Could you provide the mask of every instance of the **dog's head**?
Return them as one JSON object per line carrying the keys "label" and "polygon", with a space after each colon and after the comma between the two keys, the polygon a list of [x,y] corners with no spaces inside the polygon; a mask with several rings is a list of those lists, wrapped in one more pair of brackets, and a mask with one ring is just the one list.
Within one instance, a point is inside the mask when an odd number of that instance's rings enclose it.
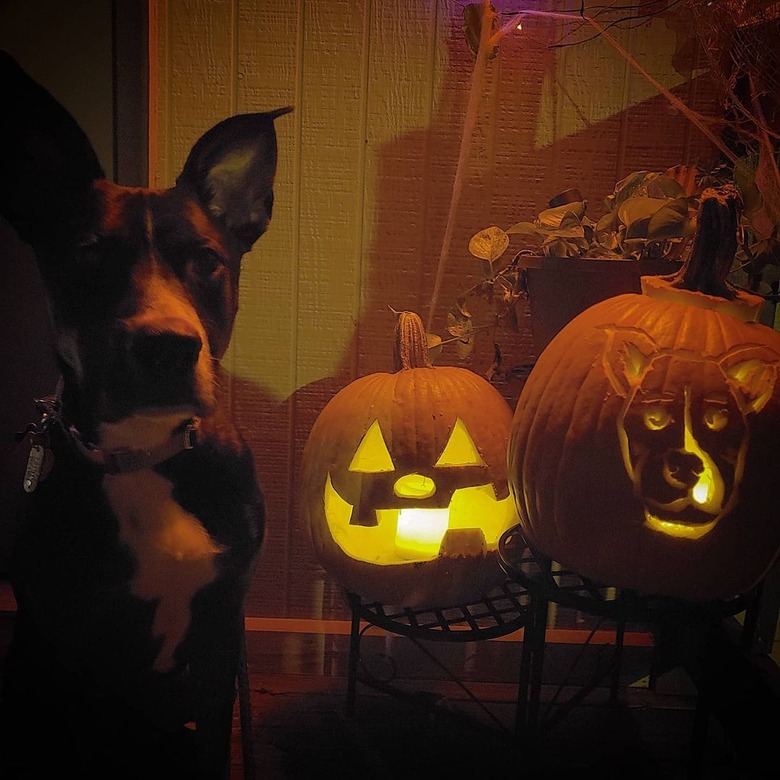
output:
{"label": "dog's head", "polygon": [[89,437],[99,440],[101,426],[137,415],[174,419],[209,414],[214,404],[214,366],[228,346],[236,313],[241,258],[266,229],[271,217],[277,152],[274,119],[292,109],[236,116],[218,123],[195,143],[173,189],[155,190],[122,186],[107,181],[90,142],[67,111],[5,55],[0,53],[0,82],[7,114],[0,131],[5,163],[0,171],[0,212],[34,249],[47,294],[58,356],[65,381],[64,399],[74,423]]}
{"label": "dog's head", "polygon": [[661,348],[646,332],[632,328],[609,332],[608,347],[604,353],[604,367],[614,388],[624,400],[618,420],[618,433],[625,467],[637,497],[644,503],[646,522],[657,531],[674,536],[698,539],[708,533],[736,504],[748,446],[748,415],[759,413],[771,397],[777,376],[778,362],[767,364],[765,352],[760,358],[748,347],[736,348],[714,358],[683,351]]}

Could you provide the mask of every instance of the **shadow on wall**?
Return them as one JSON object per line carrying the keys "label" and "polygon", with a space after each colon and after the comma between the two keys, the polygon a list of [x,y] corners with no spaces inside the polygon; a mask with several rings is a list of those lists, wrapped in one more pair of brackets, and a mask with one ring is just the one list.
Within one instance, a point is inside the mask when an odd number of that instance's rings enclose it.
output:
{"label": "shadow on wall", "polygon": [[[299,518],[296,487],[301,454],[312,425],[332,395],[358,376],[392,369],[392,337],[395,319],[389,308],[415,310],[426,320],[448,214],[474,58],[463,37],[460,18],[453,18],[447,41],[449,61],[429,128],[409,132],[384,145],[378,154],[372,242],[365,256],[364,308],[333,375],[308,384],[280,403],[260,385],[234,376],[233,395],[238,424],[256,455],[259,474],[266,497],[268,520],[266,542],[248,600],[248,615],[341,618],[348,614],[338,588],[323,575]],[[507,225],[536,214],[552,194],[574,185],[583,187],[594,200],[607,194],[621,172],[697,161],[695,153],[684,146],[690,133],[684,118],[671,113],[664,97],[653,98],[540,149],[535,148],[544,83],[555,82],[554,26],[539,23],[533,40],[509,36],[490,68],[473,143],[447,266],[431,330],[446,337],[446,313],[456,298],[477,280],[481,270],[466,248],[471,235],[489,224]],[[0,467],[0,572],[7,564],[27,452],[13,441],[13,434],[35,418],[33,397],[53,392],[58,372],[51,356],[47,314],[31,254],[3,223],[0,235],[6,269],[2,297],[4,375],[0,419]],[[503,342],[507,362],[532,352],[530,331]],[[494,359],[489,337],[479,341],[470,367],[482,374]],[[517,402],[520,382],[499,387],[512,407]],[[623,159],[617,159],[618,141],[629,133],[631,145]],[[683,85],[681,95],[707,93],[698,85]],[[441,363],[456,363],[455,351],[448,351]]]}
{"label": "shadow on wall", "polygon": [[[392,369],[392,340],[395,317],[389,308],[414,310],[427,319],[449,207],[474,59],[464,40],[459,19],[454,19],[447,42],[449,63],[429,128],[409,132],[384,145],[378,155],[372,244],[367,253],[362,312],[334,374],[303,386],[279,404],[254,384],[236,379],[236,406],[241,427],[256,452],[265,454],[258,465],[268,502],[269,539],[249,597],[252,614],[273,615],[344,617],[348,615],[338,587],[322,574],[299,516],[296,489],[301,454],[312,425],[333,395],[358,376]],[[552,25],[540,25],[532,42],[510,35],[490,70],[465,177],[445,277],[431,330],[446,338],[446,312],[458,296],[477,280],[481,270],[467,249],[470,236],[490,223],[505,226],[536,214],[553,194],[574,185],[585,188],[595,207],[628,170],[701,162],[712,152],[706,140],[691,133],[685,118],[672,112],[663,96],[652,98],[542,148],[534,148],[541,115],[543,86],[551,80],[556,89],[555,53],[548,48],[555,32]],[[502,340],[506,362],[522,363],[534,350],[529,329]],[[482,375],[494,359],[491,339],[486,336],[480,339],[469,366]],[[705,102],[712,93],[704,78],[685,83],[677,90],[682,100],[694,95]],[[498,387],[513,408],[523,383],[519,380]],[[440,363],[457,363],[454,350],[448,351]],[[290,477],[280,484],[279,473]]]}

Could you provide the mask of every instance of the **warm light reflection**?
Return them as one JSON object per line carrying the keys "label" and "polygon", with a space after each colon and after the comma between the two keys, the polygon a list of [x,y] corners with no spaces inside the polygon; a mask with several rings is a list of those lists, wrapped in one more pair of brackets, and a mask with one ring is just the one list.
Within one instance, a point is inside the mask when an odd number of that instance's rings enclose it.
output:
{"label": "warm light reflection", "polygon": [[699,444],[692,431],[691,410],[691,393],[690,388],[686,386],[684,394],[685,401],[684,416],[684,447],[686,452],[694,454],[701,460],[702,468],[696,483],[691,490],[691,496],[701,509],[713,514],[720,512],[722,508],[724,495],[724,485],[717,468],[712,458]]}
{"label": "warm light reflection", "polygon": [[393,487],[393,491],[396,496],[404,498],[411,498],[422,499],[430,497],[434,495],[436,491],[436,487],[435,482],[430,478],[416,473],[403,476],[396,481]]}
{"label": "warm light reflection", "polygon": [[[478,529],[487,549],[496,550],[500,534],[517,521],[515,505],[511,495],[496,501],[494,487],[489,484],[458,489],[453,492],[449,507],[437,509],[415,508],[388,508],[375,510],[377,525],[369,526],[350,523],[354,507],[339,494],[328,475],[323,496],[326,520],[333,540],[348,557],[378,565],[394,564],[411,560],[420,561],[433,560],[441,554],[442,542],[445,536],[450,540],[443,554],[457,556],[472,544],[468,531]],[[417,523],[412,521],[416,514],[423,532],[423,542],[406,542],[414,534]],[[444,517],[444,527],[437,531],[439,542],[435,544],[432,526],[442,522]],[[403,550],[398,547],[401,539]]]}
{"label": "warm light reflection", "polygon": [[464,423],[458,417],[443,451],[435,463],[436,467],[475,465],[485,465],[483,460],[472,438],[469,434]]}
{"label": "warm light reflection", "polygon": [[395,468],[377,419],[375,420],[366,432],[356,450],[349,467],[349,471],[368,473],[392,472]]}
{"label": "warm light reflection", "polygon": [[449,521],[449,508],[439,509],[407,508],[399,510],[396,535],[396,549],[401,557],[432,557],[438,554],[443,538],[447,530]]}

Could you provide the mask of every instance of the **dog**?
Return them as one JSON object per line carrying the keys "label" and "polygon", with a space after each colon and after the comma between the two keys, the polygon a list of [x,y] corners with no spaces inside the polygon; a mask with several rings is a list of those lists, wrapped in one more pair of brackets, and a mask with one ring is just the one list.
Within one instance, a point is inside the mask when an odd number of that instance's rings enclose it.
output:
{"label": "dog", "polygon": [[610,330],[609,347],[604,353],[606,374],[623,402],[618,421],[618,432],[625,469],[644,508],[645,522],[657,532],[699,540],[711,532],[736,504],[748,447],[748,415],[760,413],[772,396],[777,375],[777,364],[766,364],[766,354],[749,345],[737,346],[718,356],[699,355],[687,350],[663,348],[645,331],[634,328]]}
{"label": "dog", "polygon": [[51,778],[67,771],[80,778],[225,778],[228,771],[236,678],[244,636],[242,605],[263,540],[264,505],[252,455],[229,416],[221,359],[229,343],[236,313],[241,258],[266,230],[271,217],[277,150],[274,122],[293,108],[233,116],[212,127],[194,144],[173,188],[161,190],[121,186],[107,180],[89,140],[68,112],[5,53],[0,54],[0,81],[6,113],[0,133],[6,160],[0,172],[0,213],[33,249],[45,289],[61,378],[54,396],[38,401],[42,417],[30,425],[24,441],[31,451],[22,481],[30,499],[12,556],[11,581],[18,609],[6,663],[2,703],[2,777]]}

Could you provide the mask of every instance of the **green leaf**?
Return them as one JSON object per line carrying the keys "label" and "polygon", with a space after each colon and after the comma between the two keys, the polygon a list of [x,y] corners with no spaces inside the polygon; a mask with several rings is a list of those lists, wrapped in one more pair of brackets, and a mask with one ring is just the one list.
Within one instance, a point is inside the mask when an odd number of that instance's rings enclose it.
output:
{"label": "green leaf", "polygon": [[526,222],[518,222],[506,230],[507,234],[518,235],[525,244],[529,244],[535,247],[539,247],[549,235],[549,230],[543,230],[533,223],[525,221]]}
{"label": "green leaf", "polygon": [[640,194],[641,188],[645,186],[647,179],[658,175],[647,171],[637,171],[630,174],[616,184],[612,195],[606,197],[608,202],[613,203],[615,208],[628,199]]}
{"label": "green leaf", "polygon": [[596,224],[595,231],[597,235],[606,232],[614,232],[619,228],[617,215],[617,211],[611,211],[601,217]]}
{"label": "green leaf", "polygon": [[662,241],[674,238],[682,238],[692,232],[693,226],[690,216],[688,200],[684,197],[680,197],[663,206],[651,216],[647,228],[647,239],[653,241]]}
{"label": "green leaf", "polygon": [[662,174],[654,177],[646,182],[647,186],[647,195],[652,198],[674,198],[685,197],[685,192],[682,186],[671,177]]}
{"label": "green leaf", "polygon": [[573,239],[584,238],[585,234],[584,228],[581,224],[577,223],[566,227],[562,227],[554,232],[549,238]]}
{"label": "green leaf", "polygon": [[648,219],[661,208],[667,204],[669,200],[660,198],[636,197],[622,203],[618,208],[617,214],[620,221],[627,226],[630,227],[635,221]]}
{"label": "green leaf", "polygon": [[536,221],[537,225],[549,228],[557,229],[569,213],[572,213],[578,221],[584,217],[587,204],[586,201],[568,203],[551,209],[546,209],[539,213]]}
{"label": "green leaf", "polygon": [[576,230],[578,235],[584,235],[584,227],[579,217],[573,212],[567,212],[564,216],[555,232],[559,234],[565,234],[569,231]]}
{"label": "green leaf", "polygon": [[509,237],[506,232],[496,226],[492,226],[480,231],[471,238],[468,247],[471,254],[476,257],[492,263],[504,253],[509,245]]}
{"label": "green leaf", "polygon": [[582,238],[580,242],[576,239],[570,239],[562,238],[556,235],[551,237],[544,243],[542,247],[544,255],[551,257],[579,257],[587,248],[587,243]]}
{"label": "green leaf", "polygon": [[756,173],[757,155],[752,155],[738,159],[734,166],[734,182],[738,189],[743,202],[744,214],[749,217],[760,209],[763,204],[763,198],[759,189],[756,185]]}
{"label": "green leaf", "polygon": [[630,241],[638,239],[646,240],[648,237],[648,228],[651,217],[649,216],[634,219],[631,223],[627,225],[625,233],[624,244]]}

